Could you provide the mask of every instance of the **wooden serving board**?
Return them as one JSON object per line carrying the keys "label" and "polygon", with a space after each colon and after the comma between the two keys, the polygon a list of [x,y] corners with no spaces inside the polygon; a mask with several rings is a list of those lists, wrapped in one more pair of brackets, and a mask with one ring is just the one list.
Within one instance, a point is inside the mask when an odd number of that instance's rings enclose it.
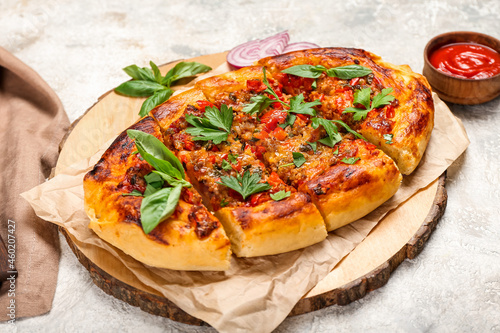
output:
{"label": "wooden serving board", "polygon": [[[402,205],[387,215],[357,247],[336,266],[333,270],[296,304],[289,315],[296,315],[320,309],[335,304],[344,305],[361,298],[368,292],[381,287],[387,282],[392,271],[406,258],[412,259],[420,252],[445,210],[447,199],[444,174],[426,188],[420,191]],[[118,95],[111,91],[102,96],[85,114],[74,122],[60,146],[60,155],[54,174],[57,174],[72,164],[95,154],[104,143],[116,136],[133,123],[129,119],[138,119],[137,115],[144,98],[130,98]],[[60,228],[70,247],[84,267],[88,270],[94,283],[107,293],[147,312],[181,322],[197,325],[207,325],[203,321],[189,315],[159,293],[129,281],[119,280],[113,276],[113,271],[108,268],[107,271],[101,268],[96,255],[92,261],[81,250],[81,245],[64,228]],[[186,60],[200,62],[215,68],[224,62],[226,53],[220,53]],[[178,62],[174,62],[159,67],[163,75]]]}

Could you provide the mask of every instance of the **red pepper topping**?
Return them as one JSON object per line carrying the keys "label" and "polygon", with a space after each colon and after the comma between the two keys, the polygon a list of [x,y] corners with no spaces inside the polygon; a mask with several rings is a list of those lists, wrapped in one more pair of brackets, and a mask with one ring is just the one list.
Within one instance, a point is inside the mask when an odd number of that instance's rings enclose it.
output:
{"label": "red pepper topping", "polygon": [[257,79],[252,79],[254,80],[247,80],[247,89],[256,93],[259,93],[265,90],[267,87],[263,82]]}
{"label": "red pepper topping", "polygon": [[200,109],[204,114],[205,110],[205,109],[207,106],[214,107],[214,104],[208,101],[202,100],[200,100],[196,102],[198,105]]}
{"label": "red pepper topping", "polygon": [[260,118],[261,119],[261,123],[265,124],[265,130],[269,132],[273,131],[277,126],[277,125],[285,122],[287,116],[287,112],[279,110],[274,109],[269,111]]}

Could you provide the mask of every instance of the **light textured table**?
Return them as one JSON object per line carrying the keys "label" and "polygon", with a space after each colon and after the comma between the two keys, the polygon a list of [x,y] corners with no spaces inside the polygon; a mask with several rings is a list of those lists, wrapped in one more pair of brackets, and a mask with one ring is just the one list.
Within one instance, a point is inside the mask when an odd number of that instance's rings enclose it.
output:
{"label": "light textured table", "polygon": [[[265,37],[288,28],[292,42],[307,40],[323,46],[359,47],[371,51],[396,64],[408,63],[418,73],[423,66],[422,52],[427,41],[433,36],[446,31],[467,30],[482,32],[500,38],[500,1],[428,1],[423,3],[412,1],[317,1],[274,0],[270,1],[117,1],[113,4],[102,0],[75,1],[59,0],[36,1],[2,0],[0,4],[0,44],[36,70],[59,95],[71,120],[75,120],[104,93],[127,79],[121,68],[133,63],[145,65],[151,60],[157,63],[224,51],[251,39]],[[277,328],[277,332],[388,331],[407,332],[471,332],[500,331],[500,98],[477,106],[450,105],[451,110],[463,121],[471,141],[469,149],[448,171],[447,187],[449,198],[447,211],[421,254],[414,260],[404,262],[393,274],[386,286],[347,306],[334,306],[315,312],[287,319]],[[0,330],[70,332],[80,331],[213,332],[211,328],[189,326],[151,315],[107,295],[92,283],[88,273],[80,264],[65,242],[61,239],[62,254],[57,288],[52,311],[44,316],[19,320],[16,327],[0,326]]]}

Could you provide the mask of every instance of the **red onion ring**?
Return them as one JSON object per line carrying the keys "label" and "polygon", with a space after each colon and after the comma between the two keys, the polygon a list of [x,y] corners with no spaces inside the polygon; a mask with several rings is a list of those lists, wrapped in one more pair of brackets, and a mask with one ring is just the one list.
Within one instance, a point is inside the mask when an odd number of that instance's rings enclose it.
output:
{"label": "red onion ring", "polygon": [[262,58],[281,54],[288,44],[290,37],[286,30],[275,35],[262,40],[258,40],[250,41],[235,47],[227,54],[227,62],[233,66],[239,68],[252,65],[256,61]]}
{"label": "red onion ring", "polygon": [[309,49],[315,48],[319,48],[320,46],[316,44],[308,42],[295,42],[297,43],[292,43],[287,45],[282,52],[282,53],[286,53],[294,51]]}

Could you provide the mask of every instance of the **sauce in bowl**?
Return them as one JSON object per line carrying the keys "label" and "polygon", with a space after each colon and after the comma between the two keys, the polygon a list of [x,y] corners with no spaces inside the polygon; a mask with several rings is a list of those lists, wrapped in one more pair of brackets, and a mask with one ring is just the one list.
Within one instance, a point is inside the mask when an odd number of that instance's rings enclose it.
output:
{"label": "sauce in bowl", "polygon": [[500,73],[500,54],[494,50],[486,46],[474,43],[451,43],[443,46],[432,53],[429,58],[430,63],[437,69],[444,73],[456,77],[468,79],[481,79],[491,77]]}

